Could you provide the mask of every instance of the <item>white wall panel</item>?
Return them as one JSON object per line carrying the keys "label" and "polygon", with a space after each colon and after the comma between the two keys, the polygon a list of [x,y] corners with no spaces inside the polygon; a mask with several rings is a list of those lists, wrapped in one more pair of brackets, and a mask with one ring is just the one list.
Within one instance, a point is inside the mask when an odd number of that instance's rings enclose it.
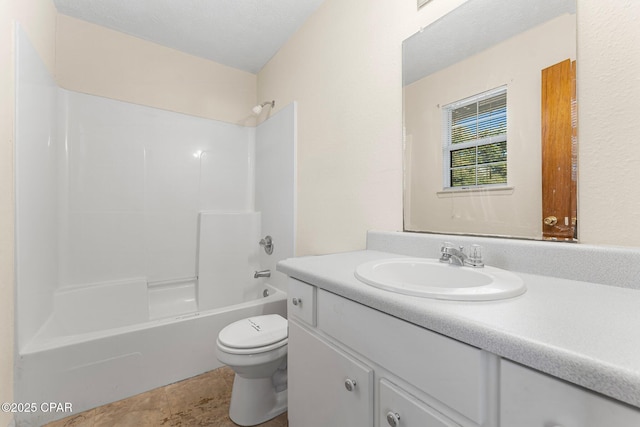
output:
{"label": "white wall panel", "polygon": [[254,271],[258,269],[258,238],[260,231],[260,213],[252,212],[221,213],[217,212],[201,212],[199,218],[199,260],[198,307],[200,311],[228,306],[252,299],[258,294],[257,290],[262,287],[263,279],[253,277]]}
{"label": "white wall panel", "polygon": [[295,179],[296,103],[291,103],[266,121],[260,124],[256,131],[256,166],[255,170],[256,182],[255,206],[262,216],[262,237],[270,235],[274,242],[274,250],[272,255],[266,254],[264,250],[260,250],[260,269],[271,269],[271,277],[268,282],[281,289],[286,290],[286,275],[275,270],[276,264],[280,260],[295,256],[294,244],[295,218]]}
{"label": "white wall panel", "polygon": [[145,217],[143,211],[133,212],[114,212],[101,211],[97,212],[68,212],[69,227],[68,246],[62,250],[66,252],[69,273],[68,282],[62,282],[60,286],[71,285],[77,285],[145,276],[144,251],[144,229]]}
{"label": "white wall panel", "polygon": [[101,282],[146,276],[149,281],[163,281],[196,276],[197,218],[199,210],[230,211],[245,211],[253,208],[253,129],[133,104],[62,90],[68,100],[67,149],[64,159],[66,178],[61,181],[61,198],[68,198],[68,209],[61,221],[64,246],[62,285]]}
{"label": "white wall panel", "polygon": [[53,293],[57,285],[58,267],[57,209],[57,155],[56,122],[57,88],[48,70],[22,29],[17,27],[16,116],[16,240],[17,314],[19,318],[17,329],[17,341],[19,347],[23,346],[34,334],[51,312]]}
{"label": "white wall panel", "polygon": [[242,211],[253,210],[253,198],[250,190],[253,185],[251,143],[240,143],[236,140],[230,139],[218,139],[208,150],[203,152],[200,157],[200,209],[207,211]]}

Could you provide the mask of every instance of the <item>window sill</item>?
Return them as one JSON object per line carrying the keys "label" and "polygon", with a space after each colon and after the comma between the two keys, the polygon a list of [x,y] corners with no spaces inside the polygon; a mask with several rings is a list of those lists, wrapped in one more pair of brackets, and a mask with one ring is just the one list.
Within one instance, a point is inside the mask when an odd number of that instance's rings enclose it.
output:
{"label": "window sill", "polygon": [[499,196],[506,195],[510,195],[514,193],[515,187],[511,186],[492,187],[470,188],[462,188],[448,189],[436,192],[437,198],[464,197],[483,195]]}

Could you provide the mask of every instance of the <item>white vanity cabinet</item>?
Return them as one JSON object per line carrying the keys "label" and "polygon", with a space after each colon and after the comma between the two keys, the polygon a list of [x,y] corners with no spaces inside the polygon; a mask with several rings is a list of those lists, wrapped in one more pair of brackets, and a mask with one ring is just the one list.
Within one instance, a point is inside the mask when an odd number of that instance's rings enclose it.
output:
{"label": "white vanity cabinet", "polygon": [[501,391],[500,408],[501,427],[640,427],[640,410],[536,371],[503,359],[500,370],[500,387]]}
{"label": "white vanity cabinet", "polygon": [[289,426],[294,427],[333,426],[356,427],[360,426],[393,427],[450,427],[495,426],[495,416],[491,410],[495,402],[497,384],[489,381],[487,374],[498,362],[495,356],[336,295],[294,279],[289,279],[289,376]]}
{"label": "white vanity cabinet", "polygon": [[496,355],[458,341],[295,279],[289,278],[289,423],[291,427],[335,426],[342,427],[624,427],[640,427],[640,409],[636,408],[507,360]]}

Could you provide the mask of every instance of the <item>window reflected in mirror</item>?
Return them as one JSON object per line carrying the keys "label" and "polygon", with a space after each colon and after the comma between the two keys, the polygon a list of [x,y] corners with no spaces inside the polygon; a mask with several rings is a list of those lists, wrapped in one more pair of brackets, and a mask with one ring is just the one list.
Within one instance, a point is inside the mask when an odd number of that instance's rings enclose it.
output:
{"label": "window reflected in mirror", "polygon": [[443,119],[443,155],[444,189],[477,188],[507,184],[507,87],[501,87],[442,107]]}
{"label": "window reflected in mirror", "polygon": [[[568,62],[575,72],[576,54],[575,1],[555,0],[524,1],[468,0],[459,7],[405,41],[403,45],[404,147],[404,225],[406,231],[417,231],[573,241],[577,239],[576,185],[577,171],[577,138],[575,78],[570,75],[560,78],[561,83],[543,82],[543,74],[556,64]],[[556,100],[548,94],[562,92]]]}

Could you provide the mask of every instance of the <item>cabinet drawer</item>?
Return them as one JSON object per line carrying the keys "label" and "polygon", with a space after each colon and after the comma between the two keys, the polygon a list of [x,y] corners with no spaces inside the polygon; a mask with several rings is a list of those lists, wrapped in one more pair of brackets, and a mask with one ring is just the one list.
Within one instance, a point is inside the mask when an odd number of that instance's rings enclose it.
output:
{"label": "cabinet drawer", "polygon": [[322,290],[318,290],[317,298],[318,308],[318,327],[329,335],[388,370],[392,373],[478,424],[482,424],[487,419],[489,411],[489,387],[486,374],[489,364],[489,355],[483,351],[354,302]]}
{"label": "cabinet drawer", "polygon": [[292,278],[288,278],[288,296],[287,309],[289,317],[293,316],[312,326],[316,326],[316,287]]}
{"label": "cabinet drawer", "polygon": [[416,398],[385,379],[381,379],[379,386],[379,395],[378,416],[380,427],[459,427],[459,425],[448,419],[446,417]]}
{"label": "cabinet drawer", "polygon": [[500,368],[500,418],[502,427],[544,427],[548,426],[569,427],[601,427],[605,426],[628,427],[640,426],[640,410],[563,381],[503,359]]}

